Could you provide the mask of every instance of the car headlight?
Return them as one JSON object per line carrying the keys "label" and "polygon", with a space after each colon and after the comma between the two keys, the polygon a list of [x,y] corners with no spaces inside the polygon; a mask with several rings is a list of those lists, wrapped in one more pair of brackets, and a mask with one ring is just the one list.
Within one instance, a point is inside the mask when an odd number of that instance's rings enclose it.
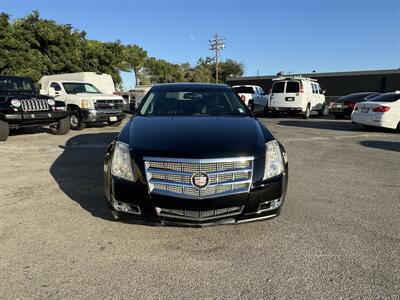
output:
{"label": "car headlight", "polygon": [[283,173],[284,171],[284,165],[282,153],[279,145],[277,141],[273,140],[265,144],[266,147],[265,162],[264,176],[263,180],[265,180],[279,175]]}
{"label": "car headlight", "polygon": [[11,105],[15,107],[15,108],[19,108],[21,105],[21,101],[18,99],[12,99],[11,101]]}
{"label": "car headlight", "polygon": [[54,106],[55,104],[55,100],[50,98],[50,99],[47,100],[49,106]]}
{"label": "car headlight", "polygon": [[117,142],[115,146],[113,155],[112,159],[111,174],[118,177],[131,181],[135,181],[134,178],[132,167],[132,163],[129,150],[129,145],[126,144],[121,142]]}
{"label": "car headlight", "polygon": [[81,108],[88,109],[94,109],[94,105],[92,100],[90,99],[81,99]]}

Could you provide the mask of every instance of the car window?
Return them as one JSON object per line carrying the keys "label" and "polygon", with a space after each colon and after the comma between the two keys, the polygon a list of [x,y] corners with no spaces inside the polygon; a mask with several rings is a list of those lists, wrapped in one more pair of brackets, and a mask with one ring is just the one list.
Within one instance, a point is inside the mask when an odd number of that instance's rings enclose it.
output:
{"label": "car window", "polygon": [[34,92],[35,90],[34,85],[31,79],[24,77],[3,77],[1,78],[0,79],[0,91],[5,92]]}
{"label": "car window", "polygon": [[312,85],[312,93],[315,93],[313,94],[317,93],[317,88],[315,83],[311,83]]}
{"label": "car window", "polygon": [[322,89],[319,83],[315,84],[317,85],[318,92],[319,94],[323,94]]}
{"label": "car window", "polygon": [[50,87],[54,88],[55,91],[61,91],[61,88],[59,84],[55,82],[52,82],[50,86]]}
{"label": "car window", "polygon": [[394,102],[400,99],[400,93],[395,93],[397,94],[384,94],[376,97],[372,99],[371,98],[371,102]]}
{"label": "car window", "polygon": [[259,86],[259,90],[260,94],[265,94],[264,90],[260,87]]}
{"label": "car window", "polygon": [[286,82],[284,81],[280,81],[282,82],[275,82],[273,85],[272,89],[272,93],[282,93],[284,92],[285,84]]}
{"label": "car window", "polygon": [[238,93],[245,93],[254,94],[254,92],[253,87],[239,86],[237,87],[233,87],[234,90]]}
{"label": "car window", "polygon": [[93,85],[88,83],[74,82],[65,82],[63,83],[62,83],[67,94],[87,93],[100,94],[102,93]]}
{"label": "car window", "polygon": [[298,81],[288,81],[286,85],[286,93],[299,93],[299,86],[300,86]]}
{"label": "car window", "polygon": [[186,115],[248,115],[248,110],[239,97],[231,89],[223,88],[201,88],[175,87],[177,88],[165,90],[161,88],[151,90],[146,96],[141,107],[140,106],[138,115],[175,115],[173,116]]}

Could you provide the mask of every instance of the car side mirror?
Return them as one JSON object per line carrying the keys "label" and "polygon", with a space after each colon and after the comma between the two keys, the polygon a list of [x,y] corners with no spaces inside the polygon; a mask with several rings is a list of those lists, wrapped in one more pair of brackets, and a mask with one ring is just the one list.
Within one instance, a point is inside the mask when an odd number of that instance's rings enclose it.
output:
{"label": "car side mirror", "polygon": [[122,112],[129,114],[134,114],[136,110],[135,107],[135,103],[128,103],[122,106]]}
{"label": "car side mirror", "polygon": [[48,95],[52,97],[54,97],[56,94],[56,92],[54,88],[53,87],[49,87],[48,91]]}

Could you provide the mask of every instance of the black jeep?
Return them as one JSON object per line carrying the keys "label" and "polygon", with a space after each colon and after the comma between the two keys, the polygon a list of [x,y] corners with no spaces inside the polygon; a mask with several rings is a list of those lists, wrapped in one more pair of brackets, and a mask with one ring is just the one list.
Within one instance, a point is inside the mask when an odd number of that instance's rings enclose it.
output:
{"label": "black jeep", "polygon": [[53,134],[61,135],[66,134],[70,129],[69,113],[66,109],[65,103],[61,101],[57,101],[50,97],[38,94],[31,78],[27,77],[13,76],[0,76],[0,141],[5,141],[9,134],[9,130],[24,127],[36,127],[49,126]]}

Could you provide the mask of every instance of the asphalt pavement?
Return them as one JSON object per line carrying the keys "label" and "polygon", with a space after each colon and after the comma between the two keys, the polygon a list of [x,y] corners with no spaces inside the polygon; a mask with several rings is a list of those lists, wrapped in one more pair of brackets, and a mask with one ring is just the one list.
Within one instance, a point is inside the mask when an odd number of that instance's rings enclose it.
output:
{"label": "asphalt pavement", "polygon": [[65,136],[54,136],[43,130],[25,130],[16,132],[0,145],[0,299],[7,299],[229,299],[400,299],[400,135],[388,130],[366,131],[348,121],[314,117],[308,120],[297,118],[259,118],[283,144],[288,152],[290,172],[288,192],[285,205],[280,216],[271,220],[237,225],[228,225],[200,228],[162,227],[114,222],[105,205],[102,178],[102,160],[107,144],[121,128],[97,126],[80,131],[71,131]]}

